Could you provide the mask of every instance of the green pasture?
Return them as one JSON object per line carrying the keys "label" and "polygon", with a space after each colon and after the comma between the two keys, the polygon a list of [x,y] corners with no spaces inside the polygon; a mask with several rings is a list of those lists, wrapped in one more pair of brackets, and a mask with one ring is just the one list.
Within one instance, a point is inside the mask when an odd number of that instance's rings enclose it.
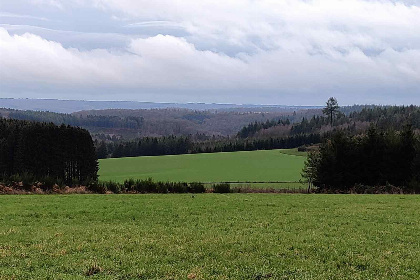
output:
{"label": "green pasture", "polygon": [[300,150],[299,152],[297,148],[293,149],[285,149],[279,150],[281,153],[289,155],[300,156],[307,157],[308,153],[306,152],[301,152]]}
{"label": "green pasture", "polygon": [[301,172],[306,157],[289,153],[297,153],[297,151],[289,150],[270,150],[264,151],[227,152],[223,153],[196,154],[125,158],[100,160],[99,164],[100,168],[99,172],[100,180],[111,180],[121,182],[128,178],[143,179],[152,178],[159,181],[180,181],[191,182],[196,181],[207,182],[295,182],[301,179]]}
{"label": "green pasture", "polygon": [[285,195],[263,194],[198,194],[193,197],[187,194],[153,195],[48,195],[0,196],[0,279],[222,279],[321,279],[420,279],[420,226],[418,213],[420,196],[416,195]]}

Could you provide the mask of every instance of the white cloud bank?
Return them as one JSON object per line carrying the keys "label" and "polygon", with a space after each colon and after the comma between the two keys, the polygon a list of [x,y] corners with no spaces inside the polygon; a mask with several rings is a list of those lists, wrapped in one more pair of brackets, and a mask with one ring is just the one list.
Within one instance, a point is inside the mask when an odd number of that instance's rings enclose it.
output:
{"label": "white cloud bank", "polygon": [[[420,9],[416,4],[408,5],[398,1],[327,0],[309,1],[298,0],[286,1],[265,0],[257,1],[236,0],[215,2],[206,0],[160,1],[101,0],[91,1],[77,0],[49,1],[35,0],[35,4],[52,5],[60,10],[84,7],[94,8],[112,14],[114,18],[124,18],[130,28],[138,26],[153,26],[153,22],[181,27],[190,35],[183,37],[161,35],[134,39],[123,49],[98,49],[87,51],[63,47],[60,43],[46,40],[34,34],[12,35],[0,27],[0,79],[2,92],[81,91],[87,99],[102,99],[101,92],[106,89],[115,93],[114,99],[144,100],[147,92],[165,92],[166,101],[195,101],[272,103],[321,104],[328,95],[341,96],[346,103],[420,103]],[[150,101],[164,101],[158,98]],[[206,96],[200,95],[204,91]]]}

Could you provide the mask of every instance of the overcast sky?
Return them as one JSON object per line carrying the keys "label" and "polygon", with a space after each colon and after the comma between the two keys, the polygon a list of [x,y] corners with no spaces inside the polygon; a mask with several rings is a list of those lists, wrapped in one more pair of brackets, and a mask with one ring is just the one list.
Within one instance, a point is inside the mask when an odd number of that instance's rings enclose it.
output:
{"label": "overcast sky", "polygon": [[0,0],[0,97],[102,100],[125,100],[167,102],[243,103],[301,105],[323,105],[329,96],[336,96],[341,104],[420,104],[420,0],[316,0],[223,0],[11,0]]}

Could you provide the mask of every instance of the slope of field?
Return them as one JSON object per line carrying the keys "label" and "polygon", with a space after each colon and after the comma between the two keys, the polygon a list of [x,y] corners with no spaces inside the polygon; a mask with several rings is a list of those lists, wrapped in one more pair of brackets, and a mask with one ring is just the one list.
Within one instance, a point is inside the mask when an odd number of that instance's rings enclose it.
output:
{"label": "slope of field", "polygon": [[307,157],[308,153],[308,152],[297,151],[299,150],[296,148],[294,149],[284,149],[280,150],[281,153],[289,155],[300,156]]}
{"label": "slope of field", "polygon": [[86,279],[88,274],[90,279],[306,279],[420,279],[420,224],[418,220],[418,207],[420,203],[420,195],[326,195],[218,194],[172,195],[98,195],[0,196],[0,279]]}
{"label": "slope of field", "polygon": [[168,156],[144,157],[112,159],[100,160],[100,171],[99,169],[100,180],[112,180],[121,182],[128,178],[140,178],[145,179],[150,177],[156,180],[169,181],[183,181],[190,182],[194,181],[209,182],[238,181],[242,182],[247,181],[253,182],[257,181],[264,182],[293,181],[297,181],[301,178],[300,174],[306,157],[285,154],[280,150],[270,150],[268,151],[234,152],[228,153],[195,154]]}

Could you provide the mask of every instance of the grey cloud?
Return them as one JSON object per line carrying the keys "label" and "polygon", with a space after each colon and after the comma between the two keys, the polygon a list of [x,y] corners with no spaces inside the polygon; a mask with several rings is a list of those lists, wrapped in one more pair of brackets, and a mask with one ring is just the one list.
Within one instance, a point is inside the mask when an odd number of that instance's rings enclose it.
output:
{"label": "grey cloud", "polygon": [[[110,96],[119,99],[150,101],[177,101],[234,102],[239,99],[247,103],[318,104],[331,95],[339,96],[345,103],[420,103],[420,32],[420,10],[418,1],[339,1],[335,0],[313,1],[236,0],[221,2],[206,0],[162,1],[74,0],[33,0],[33,15],[19,6],[20,0],[14,6],[8,3],[6,12],[17,16],[14,23],[5,17],[0,19],[3,29],[0,33],[0,69],[1,95],[24,95],[68,98],[78,92],[89,99],[106,99]],[[36,17],[49,19],[36,22]],[[76,8],[78,12],[77,17],[72,13]]]}

